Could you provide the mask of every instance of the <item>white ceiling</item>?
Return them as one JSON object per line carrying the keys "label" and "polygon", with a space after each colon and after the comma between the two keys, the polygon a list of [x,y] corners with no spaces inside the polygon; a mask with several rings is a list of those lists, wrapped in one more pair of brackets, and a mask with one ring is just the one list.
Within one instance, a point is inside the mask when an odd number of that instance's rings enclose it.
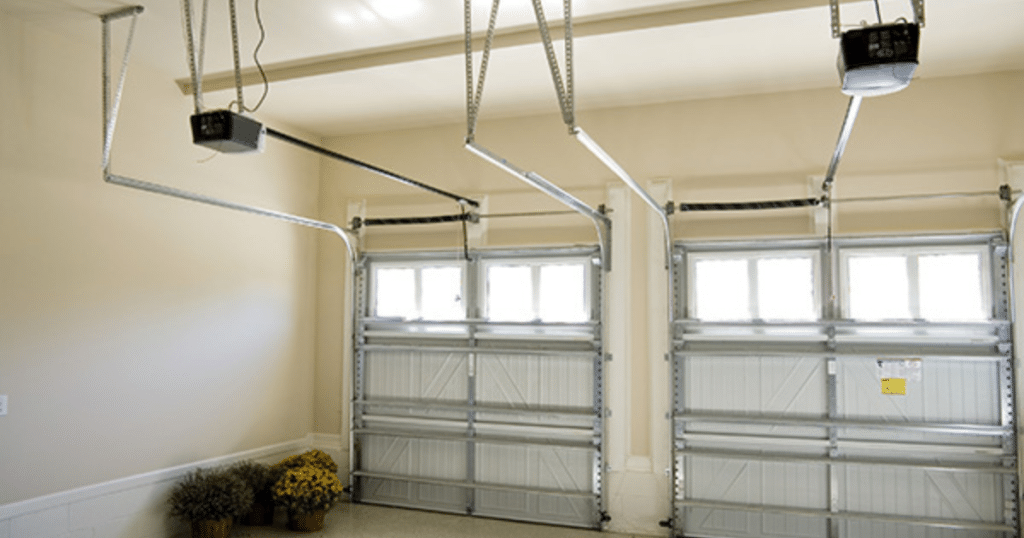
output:
{"label": "white ceiling", "polygon": [[[258,116],[278,120],[323,136],[465,121],[465,63],[462,54],[463,2],[459,0],[260,0],[267,37],[259,58],[276,79]],[[838,43],[831,37],[828,0],[574,0],[576,97],[579,109],[838,86],[835,65]],[[921,40],[919,78],[1024,69],[1024,0],[925,0],[926,23]],[[497,26],[503,33],[492,56],[481,113],[484,118],[557,111],[557,101],[529,0],[503,0]],[[168,77],[168,83],[188,77],[179,0],[138,0],[147,9],[141,17],[132,56]],[[1,11],[59,31],[99,40],[100,25],[94,15],[126,6],[128,2],[104,0],[0,0]],[[231,68],[227,0],[211,0],[206,74],[222,74]],[[252,53],[259,36],[251,0],[238,0],[243,68],[253,67]],[[844,2],[841,17],[849,25],[876,18],[872,2]],[[912,18],[909,0],[881,0],[884,19]],[[475,33],[486,29],[490,0],[472,0]],[[233,90],[207,91],[206,107],[224,106],[234,98]],[[552,27],[560,27],[562,1],[544,0]],[[258,101],[262,86],[246,86],[246,104]],[[117,22],[121,35],[128,22]]]}

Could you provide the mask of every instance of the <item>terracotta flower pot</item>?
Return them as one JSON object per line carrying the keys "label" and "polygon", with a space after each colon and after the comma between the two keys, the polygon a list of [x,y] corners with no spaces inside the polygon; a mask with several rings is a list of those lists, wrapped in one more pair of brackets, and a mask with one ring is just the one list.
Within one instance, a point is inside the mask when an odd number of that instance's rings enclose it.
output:
{"label": "terracotta flower pot", "polygon": [[192,531],[192,538],[227,538],[231,528],[232,520],[230,517],[220,520],[206,520],[192,521],[191,525]]}
{"label": "terracotta flower pot", "polygon": [[289,512],[287,527],[290,531],[309,532],[318,531],[323,529],[326,510],[318,510],[310,513],[299,513]]}
{"label": "terracotta flower pot", "polygon": [[253,502],[249,511],[241,517],[240,523],[249,526],[269,526],[273,525],[275,508],[272,500],[264,500],[260,499]]}

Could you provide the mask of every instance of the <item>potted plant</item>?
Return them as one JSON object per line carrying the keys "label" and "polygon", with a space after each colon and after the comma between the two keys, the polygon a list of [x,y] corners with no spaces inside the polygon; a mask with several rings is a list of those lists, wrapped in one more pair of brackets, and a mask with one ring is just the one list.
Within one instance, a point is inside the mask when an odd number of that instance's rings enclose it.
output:
{"label": "potted plant", "polygon": [[245,525],[256,526],[264,526],[273,525],[274,513],[274,504],[272,496],[272,488],[283,473],[283,469],[249,460],[236,463],[228,468],[228,472],[241,479],[250,489],[253,495],[253,501],[249,510],[240,517],[240,522]]}
{"label": "potted plant", "polygon": [[196,469],[185,476],[172,490],[168,501],[171,507],[171,515],[191,522],[192,538],[226,538],[230,530],[232,518],[242,514],[248,510],[253,500],[252,491],[242,479],[224,470],[216,469]]}
{"label": "potted plant", "polygon": [[288,512],[288,528],[297,531],[316,531],[322,529],[326,512],[339,499],[342,492],[342,485],[336,474],[322,467],[310,465],[287,468],[273,487],[273,498],[276,503],[286,507]]}
{"label": "potted plant", "polygon": [[332,473],[337,473],[338,466],[329,455],[319,450],[314,449],[301,454],[290,456],[277,463],[272,467],[283,469],[288,469],[309,466],[318,467],[326,470]]}

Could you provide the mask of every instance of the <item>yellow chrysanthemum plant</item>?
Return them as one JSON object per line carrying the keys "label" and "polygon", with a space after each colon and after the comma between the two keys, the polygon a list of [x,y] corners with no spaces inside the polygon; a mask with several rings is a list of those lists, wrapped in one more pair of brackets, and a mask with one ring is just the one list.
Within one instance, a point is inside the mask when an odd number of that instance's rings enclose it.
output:
{"label": "yellow chrysanthemum plant", "polygon": [[302,454],[290,456],[277,463],[272,467],[282,469],[289,469],[309,466],[322,468],[332,473],[337,473],[338,466],[329,455],[319,450],[313,449]]}
{"label": "yellow chrysanthemum plant", "polygon": [[291,456],[274,466],[284,468],[283,476],[272,487],[273,499],[277,505],[286,507],[291,514],[308,514],[320,510],[329,510],[339,499],[343,491],[342,484],[336,474],[337,466],[328,454],[315,450],[296,456]]}

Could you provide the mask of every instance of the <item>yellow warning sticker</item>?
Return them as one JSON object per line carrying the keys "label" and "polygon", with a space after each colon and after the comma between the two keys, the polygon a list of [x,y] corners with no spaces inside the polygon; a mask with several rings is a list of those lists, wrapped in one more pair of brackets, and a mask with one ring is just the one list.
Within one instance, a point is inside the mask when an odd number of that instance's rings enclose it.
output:
{"label": "yellow warning sticker", "polygon": [[881,378],[881,390],[882,394],[897,395],[906,395],[906,378]]}

